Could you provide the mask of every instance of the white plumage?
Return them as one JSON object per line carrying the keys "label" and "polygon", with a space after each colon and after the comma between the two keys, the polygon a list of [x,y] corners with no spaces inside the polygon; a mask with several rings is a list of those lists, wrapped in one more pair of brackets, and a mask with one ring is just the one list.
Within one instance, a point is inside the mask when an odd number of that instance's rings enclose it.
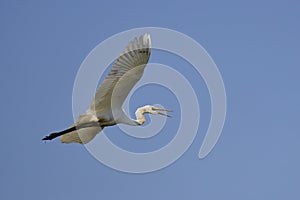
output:
{"label": "white plumage", "polygon": [[79,116],[75,124],[74,124],[69,128],[63,131],[51,134],[43,138],[43,140],[51,140],[61,135],[61,142],[66,143],[73,143],[73,142],[85,144],[92,140],[104,127],[114,125],[120,123],[136,126],[143,124],[145,120],[144,114],[146,113],[163,115],[169,117],[171,116],[158,111],[162,111],[171,112],[163,108],[159,108],[149,105],[144,106],[137,109],[136,114],[137,119],[132,119],[127,116],[122,109],[122,105],[132,88],[141,78],[150,57],[151,51],[151,41],[149,33],[138,38],[134,38],[126,47],[121,54],[115,61],[110,72],[97,90],[90,106],[86,113]]}

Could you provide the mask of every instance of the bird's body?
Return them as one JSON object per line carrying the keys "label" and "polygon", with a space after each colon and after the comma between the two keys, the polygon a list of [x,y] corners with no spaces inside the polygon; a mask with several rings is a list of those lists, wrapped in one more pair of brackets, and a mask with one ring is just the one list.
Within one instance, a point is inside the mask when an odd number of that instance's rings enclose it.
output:
{"label": "bird's body", "polygon": [[75,124],[74,124],[69,128],[63,131],[51,134],[43,138],[43,140],[51,140],[57,137],[61,136],[61,142],[66,143],[73,143],[73,142],[85,144],[92,140],[105,126],[112,126],[120,123],[135,126],[142,125],[145,121],[144,113],[165,115],[163,116],[170,116],[166,114],[158,111],[171,111],[162,108],[158,108],[148,105],[138,108],[136,112],[136,119],[129,118],[122,109],[122,105],[133,86],[140,80],[150,57],[151,49],[151,40],[149,34],[145,34],[138,39],[136,38],[130,42],[121,54],[115,61],[111,70],[103,82],[97,90],[94,98],[89,108],[86,113],[79,116]]}

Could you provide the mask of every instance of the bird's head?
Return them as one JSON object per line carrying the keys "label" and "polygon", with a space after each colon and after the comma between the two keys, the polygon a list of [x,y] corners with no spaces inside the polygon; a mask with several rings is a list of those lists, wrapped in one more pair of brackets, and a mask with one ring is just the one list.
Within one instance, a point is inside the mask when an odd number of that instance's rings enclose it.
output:
{"label": "bird's head", "polygon": [[151,105],[147,105],[142,107],[141,107],[137,109],[135,113],[137,118],[137,120],[135,120],[135,123],[137,123],[137,125],[142,125],[146,120],[144,116],[145,113],[154,114],[162,115],[167,117],[171,117],[171,116],[165,113],[159,111],[170,112],[172,111],[170,110],[165,109],[163,108],[159,108]]}
{"label": "bird's head", "polygon": [[[171,116],[165,113],[162,113],[165,112],[172,112],[172,110],[165,109],[163,108],[159,108],[151,105],[147,105],[143,107],[142,106],[144,113],[155,114],[157,114],[162,115],[167,117],[171,117]],[[163,111],[163,112],[159,112],[162,111]]]}

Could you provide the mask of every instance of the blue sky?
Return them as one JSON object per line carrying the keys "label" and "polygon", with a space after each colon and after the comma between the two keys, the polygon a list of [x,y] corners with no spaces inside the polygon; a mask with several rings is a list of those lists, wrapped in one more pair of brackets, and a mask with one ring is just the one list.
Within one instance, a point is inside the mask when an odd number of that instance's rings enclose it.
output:
{"label": "blue sky", "polygon": [[[2,111],[1,120],[2,127],[0,197],[2,199],[134,199],[294,199],[299,198],[300,163],[299,156],[300,149],[299,122],[300,103],[299,84],[299,51],[300,41],[299,14],[300,4],[296,1],[253,1],[249,2],[235,1],[174,1],[173,2],[153,1],[110,1],[105,3],[98,1],[23,1],[0,1],[1,42],[0,49],[0,82]],[[91,156],[82,145],[63,145],[56,141],[45,143],[40,139],[50,132],[60,130],[72,124],[72,91],[76,73],[87,54],[99,43],[114,34],[133,28],[145,26],[156,26],[169,28],[185,33],[200,43],[212,57],[220,70],[226,87],[228,106],[226,122],[221,138],[212,152],[203,160],[198,160],[197,156],[209,118],[209,97],[202,80],[197,78],[192,70],[182,72],[196,88],[197,96],[201,101],[201,127],[197,136],[189,150],[178,160],[168,167],[152,173],[142,174],[133,174],[123,173],[106,167]],[[125,148],[138,151],[151,150],[158,148],[171,139],[172,135],[167,134],[176,126],[178,117],[174,111],[174,120],[169,120],[163,134],[148,141],[139,141],[123,136],[117,127],[108,128],[106,133],[113,141]],[[168,103],[177,110],[177,103],[168,99],[173,96],[165,88],[143,87],[132,102],[131,115],[134,111],[135,105],[144,104],[142,92],[158,90],[165,94],[158,98],[148,96],[147,101],[155,103]],[[154,51],[151,57],[152,61],[161,61],[176,66],[170,55]]]}

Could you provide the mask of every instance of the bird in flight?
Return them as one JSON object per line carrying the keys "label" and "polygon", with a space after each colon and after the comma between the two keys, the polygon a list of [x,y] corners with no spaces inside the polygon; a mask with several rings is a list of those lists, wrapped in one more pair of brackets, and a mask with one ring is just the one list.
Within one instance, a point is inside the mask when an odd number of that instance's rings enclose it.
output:
{"label": "bird in flight", "polygon": [[122,105],[132,88],[141,78],[150,57],[151,51],[151,40],[149,34],[144,34],[138,38],[134,38],[126,47],[118,58],[114,62],[111,70],[97,90],[89,108],[85,114],[81,114],[73,125],[67,129],[60,132],[52,133],[41,140],[51,140],[60,136],[61,143],[76,143],[85,144],[89,142],[100,132],[107,126],[112,126],[118,124],[125,124],[133,126],[138,126],[143,124],[146,120],[144,116],[145,113],[162,115],[167,117],[171,117],[164,112],[170,112],[172,111],[162,108],[158,108],[151,105],[142,106],[135,111],[136,119],[132,119],[127,116],[122,108]]}

